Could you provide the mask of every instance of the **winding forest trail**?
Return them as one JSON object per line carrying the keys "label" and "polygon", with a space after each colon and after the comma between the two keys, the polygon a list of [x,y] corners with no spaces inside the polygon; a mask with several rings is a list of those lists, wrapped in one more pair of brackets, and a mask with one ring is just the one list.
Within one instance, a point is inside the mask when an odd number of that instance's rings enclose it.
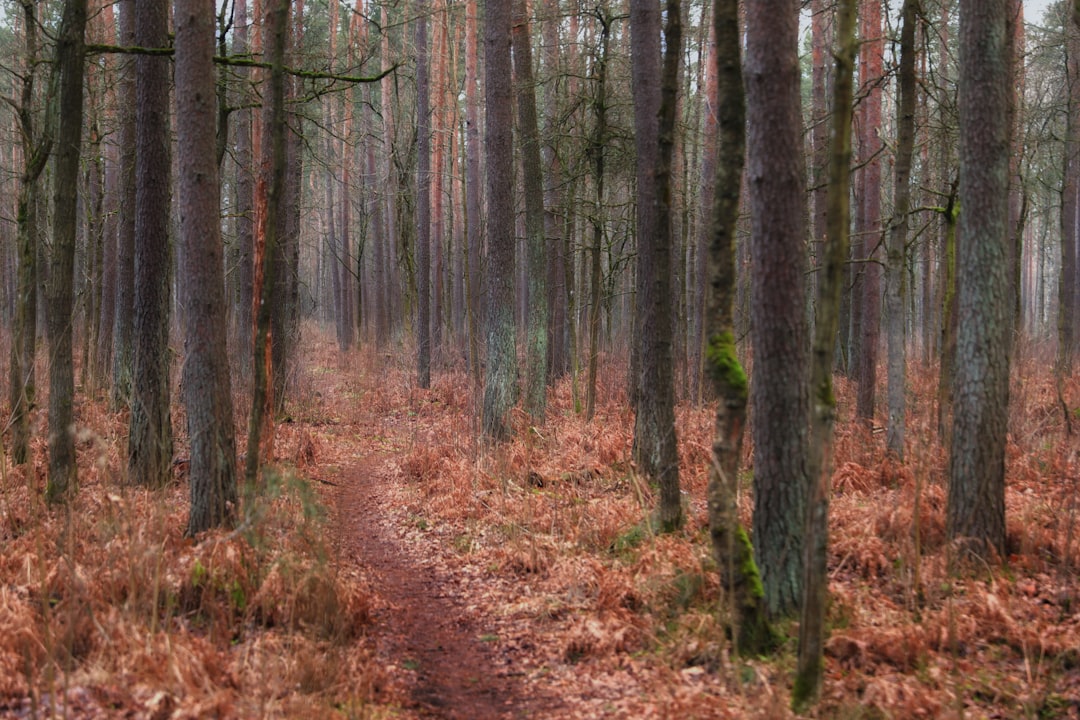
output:
{"label": "winding forest trail", "polygon": [[554,707],[548,699],[525,693],[512,657],[497,653],[490,639],[496,637],[469,601],[470,585],[478,580],[463,579],[441,565],[437,547],[421,555],[418,546],[407,541],[408,529],[401,518],[389,510],[392,504],[386,486],[394,481],[389,465],[393,457],[376,454],[364,456],[343,471],[335,500],[335,526],[343,558],[362,567],[380,601],[373,613],[372,631],[377,654],[396,693],[401,694],[404,709],[423,717],[484,720],[503,720],[547,715]]}

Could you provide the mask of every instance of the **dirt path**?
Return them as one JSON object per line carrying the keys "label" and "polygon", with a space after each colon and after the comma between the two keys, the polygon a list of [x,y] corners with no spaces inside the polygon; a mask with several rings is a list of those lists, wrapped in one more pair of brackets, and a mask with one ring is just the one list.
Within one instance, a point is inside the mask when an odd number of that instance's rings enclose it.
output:
{"label": "dirt path", "polygon": [[336,523],[345,556],[363,566],[380,598],[373,620],[377,651],[390,679],[402,696],[405,707],[421,717],[480,720],[496,720],[545,716],[553,707],[548,699],[527,694],[519,681],[512,656],[500,655],[486,639],[493,637],[483,618],[469,610],[469,583],[440,566],[437,548],[422,554],[406,542],[407,526],[391,511],[385,488],[390,479],[386,457],[369,456],[342,473],[336,505]]}

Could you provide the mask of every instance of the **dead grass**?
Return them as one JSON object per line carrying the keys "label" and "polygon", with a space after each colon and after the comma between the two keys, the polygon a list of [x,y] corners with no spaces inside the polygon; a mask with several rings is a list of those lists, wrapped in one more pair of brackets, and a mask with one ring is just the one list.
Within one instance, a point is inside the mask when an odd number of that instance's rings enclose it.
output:
{"label": "dead grass", "polygon": [[[369,717],[397,711],[365,634],[377,594],[358,567],[341,563],[329,545],[319,490],[362,456],[381,455],[390,461],[391,514],[436,561],[471,583],[476,612],[502,622],[498,643],[528,650],[522,681],[553,689],[566,700],[567,717],[786,717],[796,627],[783,626],[789,640],[774,658],[734,660],[723,632],[724,604],[708,542],[705,493],[712,410],[682,405],[677,414],[687,525],[676,535],[655,536],[647,520],[656,498],[631,463],[632,419],[625,402],[625,367],[606,361],[595,420],[586,424],[573,410],[569,378],[550,389],[547,422],[535,426],[518,412],[514,441],[488,448],[478,439],[478,393],[461,369],[435,373],[430,391],[413,387],[411,353],[339,355],[330,340],[310,328],[288,423],[279,426],[276,449],[281,465],[309,478],[317,488],[288,471],[271,475],[258,501],[247,500],[240,527],[191,540],[183,537],[187,501],[182,480],[155,494],[126,487],[120,467],[126,419],[96,402],[80,402],[80,492],[68,512],[42,507],[44,443],[35,440],[35,465],[3,472],[0,515],[0,716],[50,708],[77,717],[128,713],[142,717]],[[830,533],[830,622],[825,693],[817,717],[1080,717],[1080,613],[1076,443],[1066,437],[1051,375],[1029,359],[1015,376],[1007,465],[1008,564],[954,577],[945,532],[947,457],[936,435],[936,368],[917,369],[910,394],[908,463],[887,461],[882,436],[852,422],[855,387],[842,378],[836,383],[840,407]],[[739,513],[750,520],[752,462],[748,433]],[[1071,377],[1064,387],[1069,408],[1080,407],[1080,382]]]}

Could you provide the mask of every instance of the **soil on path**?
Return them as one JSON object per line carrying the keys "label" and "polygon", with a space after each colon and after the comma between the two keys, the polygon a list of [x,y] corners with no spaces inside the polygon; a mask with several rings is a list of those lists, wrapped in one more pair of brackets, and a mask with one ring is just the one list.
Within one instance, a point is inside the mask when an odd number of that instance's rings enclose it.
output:
{"label": "soil on path", "polygon": [[550,699],[529,695],[520,683],[513,658],[498,655],[486,637],[483,621],[468,610],[468,583],[439,565],[437,552],[422,558],[416,548],[406,546],[404,522],[391,511],[385,487],[392,480],[386,464],[393,459],[370,455],[343,472],[336,499],[336,525],[344,556],[363,568],[380,600],[372,618],[377,652],[395,689],[401,692],[403,705],[423,717],[469,720],[498,720],[544,716],[553,708]]}

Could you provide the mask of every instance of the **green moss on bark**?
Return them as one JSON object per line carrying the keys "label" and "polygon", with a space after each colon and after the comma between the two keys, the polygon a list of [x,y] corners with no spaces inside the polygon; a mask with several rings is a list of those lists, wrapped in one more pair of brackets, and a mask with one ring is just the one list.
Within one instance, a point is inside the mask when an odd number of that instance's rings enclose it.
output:
{"label": "green moss on bark", "polygon": [[734,337],[732,332],[725,330],[710,337],[705,351],[708,370],[711,376],[719,382],[724,384],[745,396],[747,392],[748,382],[746,374],[737,357]]}

